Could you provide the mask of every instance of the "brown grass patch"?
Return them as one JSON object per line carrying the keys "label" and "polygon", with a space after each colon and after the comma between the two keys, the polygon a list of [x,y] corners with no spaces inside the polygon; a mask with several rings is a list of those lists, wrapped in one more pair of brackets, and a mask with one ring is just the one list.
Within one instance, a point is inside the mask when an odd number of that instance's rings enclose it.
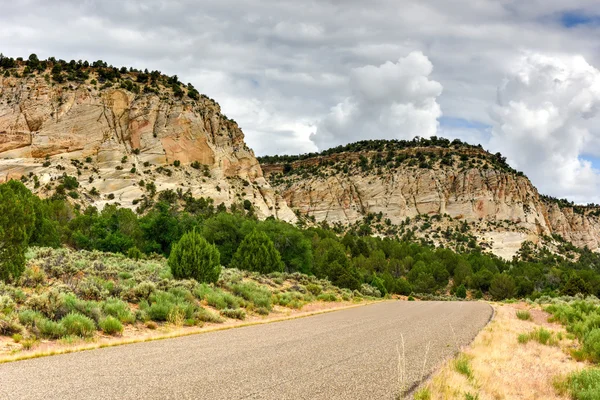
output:
{"label": "brown grass patch", "polygon": [[469,379],[455,369],[455,360],[450,360],[424,385],[430,389],[433,399],[465,399],[465,394],[478,395],[478,400],[552,400],[569,398],[557,394],[553,386],[554,377],[584,368],[585,364],[573,360],[568,354],[568,348],[573,346],[573,342],[566,339],[561,340],[558,346],[546,346],[533,341],[523,345],[517,342],[518,334],[530,332],[541,326],[565,334],[563,326],[547,323],[548,314],[538,309],[530,309],[533,321],[520,321],[516,316],[517,309],[526,309],[522,304],[508,305],[494,304],[495,316],[492,322],[482,330],[471,345],[464,352],[469,359],[473,379]]}

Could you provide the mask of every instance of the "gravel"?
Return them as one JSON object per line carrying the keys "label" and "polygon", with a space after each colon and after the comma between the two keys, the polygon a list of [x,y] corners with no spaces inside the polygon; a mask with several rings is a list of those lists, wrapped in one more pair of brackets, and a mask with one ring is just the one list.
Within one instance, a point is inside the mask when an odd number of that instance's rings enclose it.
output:
{"label": "gravel", "polygon": [[[400,392],[401,383],[406,388],[413,387],[462,346],[467,345],[487,323],[492,313],[492,308],[484,302],[411,302],[389,301],[299,319],[165,340],[114,347],[16,362],[0,365],[0,399],[252,399],[394,399]],[[399,352],[406,365],[405,380],[400,379]]]}

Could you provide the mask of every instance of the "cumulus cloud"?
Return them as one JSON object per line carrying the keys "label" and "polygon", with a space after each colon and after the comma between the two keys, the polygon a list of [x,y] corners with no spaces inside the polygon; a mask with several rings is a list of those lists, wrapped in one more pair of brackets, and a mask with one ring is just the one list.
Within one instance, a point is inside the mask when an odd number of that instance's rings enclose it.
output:
{"label": "cumulus cloud", "polygon": [[415,136],[430,136],[436,133],[441,110],[436,98],[442,93],[442,84],[429,78],[434,67],[427,57],[420,52],[414,51],[395,63],[387,62],[379,66],[370,65],[353,69],[350,75],[351,95],[331,108],[330,112],[318,124],[316,132],[310,137],[320,150],[362,139],[377,139],[411,138]]}
{"label": "cumulus cloud", "polygon": [[511,72],[498,89],[497,104],[492,108],[491,115],[494,121],[490,147],[507,155],[510,163],[525,172],[542,192],[559,197],[565,197],[581,202],[599,199],[600,179],[599,171],[592,168],[591,163],[581,158],[581,155],[598,153],[594,138],[598,133],[598,117],[600,109],[600,71],[588,63],[582,56],[560,55],[547,55],[536,53],[529,53],[523,55],[514,66]]}

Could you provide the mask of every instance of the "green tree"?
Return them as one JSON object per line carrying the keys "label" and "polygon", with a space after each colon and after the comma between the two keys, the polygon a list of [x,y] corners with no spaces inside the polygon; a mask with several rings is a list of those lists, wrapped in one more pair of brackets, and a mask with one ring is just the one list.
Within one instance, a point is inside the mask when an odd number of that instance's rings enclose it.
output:
{"label": "green tree", "polygon": [[563,295],[573,296],[577,294],[582,294],[586,295],[590,293],[590,288],[588,284],[580,277],[574,274],[569,277],[569,278],[563,287],[561,291]]}
{"label": "green tree", "polygon": [[237,268],[243,270],[256,271],[264,274],[277,271],[282,273],[284,269],[284,263],[282,262],[280,253],[278,252],[273,243],[265,233],[257,230],[254,230],[246,236],[237,249],[231,261],[231,267]]}
{"label": "green tree", "polygon": [[313,257],[311,243],[303,234],[299,229],[290,224],[272,219],[268,219],[260,224],[256,228],[266,233],[273,242],[276,248],[279,252],[286,268],[286,272],[299,272],[309,274],[312,272]]}
{"label": "green tree", "polygon": [[461,284],[461,285],[456,288],[456,292],[455,293],[456,297],[464,299],[465,297],[466,299],[467,294],[465,286]]}
{"label": "green tree", "polygon": [[25,254],[35,223],[35,219],[34,206],[31,194],[21,182],[13,181],[9,181],[8,183],[0,185],[0,280],[5,281],[11,281],[19,277],[25,269]]}
{"label": "green tree", "polygon": [[489,291],[490,294],[494,300],[502,300],[513,297],[516,291],[516,286],[513,278],[503,272],[502,274],[498,274],[492,279]]}
{"label": "green tree", "polygon": [[187,279],[192,278],[199,282],[205,282],[209,283],[217,281],[221,272],[220,259],[220,255],[217,249],[214,245],[210,244],[199,234],[194,231],[191,231],[183,235],[179,241],[173,244],[168,261],[169,266],[173,275],[177,279]]}

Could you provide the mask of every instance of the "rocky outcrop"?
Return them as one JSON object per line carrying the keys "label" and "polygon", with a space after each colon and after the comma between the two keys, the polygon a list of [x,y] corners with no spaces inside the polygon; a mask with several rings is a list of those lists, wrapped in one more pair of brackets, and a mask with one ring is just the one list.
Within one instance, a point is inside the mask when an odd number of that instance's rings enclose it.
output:
{"label": "rocky outcrop", "polygon": [[[600,219],[589,209],[578,212],[572,207],[560,207],[555,203],[545,201],[539,195],[537,190],[525,176],[494,168],[489,163],[482,161],[475,167],[460,166],[460,156],[455,154],[453,166],[438,163],[429,168],[421,168],[404,163],[394,168],[364,171],[357,167],[357,161],[361,156],[368,160],[382,155],[373,153],[342,153],[331,156],[311,158],[291,163],[286,167],[290,172],[283,174],[284,166],[280,164],[263,165],[263,170],[275,188],[281,192],[288,205],[302,214],[313,217],[317,222],[340,223],[346,226],[360,222],[370,214],[380,214],[392,224],[400,224],[408,218],[413,218],[419,215],[446,215],[457,221],[467,221],[473,228],[476,236],[498,254],[508,258],[513,256],[525,240],[536,242],[541,238],[556,233],[579,247],[587,246],[595,250],[600,247]],[[417,152],[427,152],[433,149],[411,149],[403,152],[408,159]],[[441,157],[446,150],[434,149]],[[470,151],[469,156],[477,156],[478,151]],[[311,171],[317,165],[319,172]],[[481,155],[488,154],[481,150]]]}
{"label": "rocky outcrop", "polygon": [[[117,86],[99,85],[93,72],[85,82],[55,83],[41,73],[27,77],[0,76],[0,181],[25,177],[30,188],[43,196],[52,192],[51,186],[58,176],[65,174],[78,177],[82,196],[76,201],[101,206],[110,202],[119,202],[122,206],[133,207],[145,191],[145,184],[153,182],[158,190],[175,189],[189,190],[196,196],[207,196],[227,205],[249,199],[261,217],[274,216],[291,222],[296,217],[278,197],[263,177],[262,170],[251,149],[246,146],[243,134],[236,123],[223,115],[218,104],[203,95],[193,99],[174,95],[168,87],[145,93],[136,93]],[[99,192],[99,196],[89,195],[93,187]]]}

